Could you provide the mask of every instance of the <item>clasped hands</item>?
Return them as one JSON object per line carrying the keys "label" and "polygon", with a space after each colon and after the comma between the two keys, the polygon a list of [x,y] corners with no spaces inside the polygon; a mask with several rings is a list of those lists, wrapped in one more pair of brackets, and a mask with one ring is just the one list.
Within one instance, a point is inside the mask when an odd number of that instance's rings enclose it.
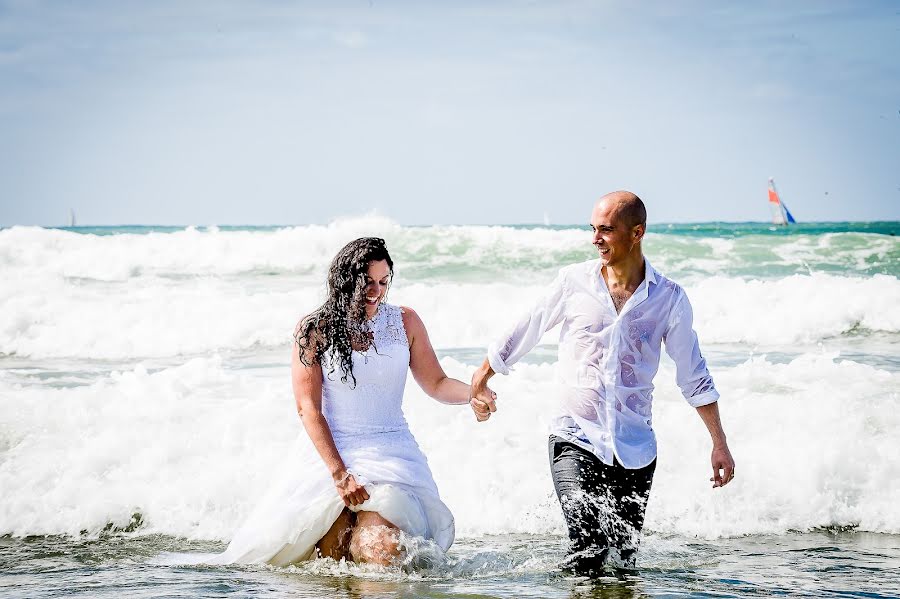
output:
{"label": "clasped hands", "polygon": [[469,403],[473,411],[478,422],[483,422],[489,419],[492,413],[497,411],[496,402],[497,394],[488,387],[486,378],[481,376],[477,371],[472,380],[470,391],[471,397]]}

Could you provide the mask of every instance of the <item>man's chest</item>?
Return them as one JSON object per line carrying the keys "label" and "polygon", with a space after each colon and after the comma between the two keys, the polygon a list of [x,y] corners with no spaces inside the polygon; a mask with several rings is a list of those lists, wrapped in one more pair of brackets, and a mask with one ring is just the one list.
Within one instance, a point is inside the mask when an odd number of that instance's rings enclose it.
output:
{"label": "man's chest", "polygon": [[[597,343],[607,346],[622,341],[637,342],[658,347],[665,333],[671,310],[666,298],[652,295],[635,297],[629,292],[626,297],[617,298],[607,290],[578,289],[569,296],[565,312],[565,330],[573,334],[588,334]],[[617,306],[617,300],[621,300],[621,304]]]}
{"label": "man's chest", "polygon": [[623,287],[613,287],[615,288],[610,288],[608,292],[616,313],[620,313],[629,299],[633,296],[633,291],[627,289]]}

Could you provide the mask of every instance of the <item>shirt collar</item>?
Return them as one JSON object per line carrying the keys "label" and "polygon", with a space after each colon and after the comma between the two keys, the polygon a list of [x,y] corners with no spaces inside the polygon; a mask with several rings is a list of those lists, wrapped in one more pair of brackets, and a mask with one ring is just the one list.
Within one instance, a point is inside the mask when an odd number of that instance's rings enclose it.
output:
{"label": "shirt collar", "polygon": [[[634,295],[626,304],[626,308],[618,315],[620,316],[635,306],[646,300],[649,295],[649,288],[650,284],[658,285],[660,275],[652,266],[645,256],[644,258],[645,274],[643,281],[638,287]],[[596,290],[601,293],[609,305],[610,309],[614,310],[611,297],[602,275],[602,260],[596,259],[596,268],[591,277]]]}
{"label": "shirt collar", "polygon": [[638,287],[633,296],[629,299],[619,316],[621,316],[630,311],[643,302],[648,298],[650,285],[651,283],[655,285],[657,282],[657,276],[656,272],[645,257],[644,259],[645,271],[645,276],[643,282]]}
{"label": "shirt collar", "polygon": [[[644,256],[645,274],[644,281],[647,287],[651,284],[658,284],[659,273],[653,268],[648,259]],[[602,276],[602,261],[598,259],[595,260],[595,268],[591,273],[591,279],[598,282],[606,290],[606,286]]]}
{"label": "shirt collar", "polygon": [[658,282],[658,274],[656,270],[652,267],[648,259],[645,256],[644,260],[645,268],[645,279],[644,279],[648,286],[650,283],[657,284]]}

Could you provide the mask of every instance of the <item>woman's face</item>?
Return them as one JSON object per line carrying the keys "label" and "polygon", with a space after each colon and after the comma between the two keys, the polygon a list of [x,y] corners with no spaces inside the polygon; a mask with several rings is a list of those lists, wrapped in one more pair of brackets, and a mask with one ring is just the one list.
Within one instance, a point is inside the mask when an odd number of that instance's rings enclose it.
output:
{"label": "woman's face", "polygon": [[365,298],[365,303],[366,317],[371,318],[374,316],[380,303],[383,299],[388,287],[391,273],[390,268],[386,260],[369,261],[366,277]]}

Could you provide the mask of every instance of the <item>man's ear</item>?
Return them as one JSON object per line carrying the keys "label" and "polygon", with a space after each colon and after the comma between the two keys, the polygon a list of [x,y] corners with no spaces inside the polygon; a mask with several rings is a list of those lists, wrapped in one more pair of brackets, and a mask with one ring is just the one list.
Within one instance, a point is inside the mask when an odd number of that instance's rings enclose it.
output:
{"label": "man's ear", "polygon": [[645,225],[639,224],[633,227],[632,234],[633,240],[635,243],[641,241],[645,233]]}

